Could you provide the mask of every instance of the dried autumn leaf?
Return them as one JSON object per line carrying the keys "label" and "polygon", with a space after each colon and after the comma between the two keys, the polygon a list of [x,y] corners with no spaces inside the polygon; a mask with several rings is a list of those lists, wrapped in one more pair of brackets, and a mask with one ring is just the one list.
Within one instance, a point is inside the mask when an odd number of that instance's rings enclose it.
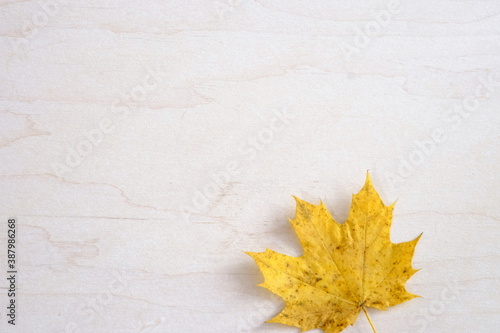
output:
{"label": "dried autumn leaf", "polygon": [[368,173],[365,184],[358,194],[353,195],[350,212],[346,222],[342,224],[336,223],[322,202],[317,206],[296,198],[296,218],[290,221],[300,241],[304,252],[301,257],[293,257],[281,254],[268,249],[261,253],[247,252],[257,263],[265,278],[265,282],[259,285],[284,298],[286,305],[282,312],[269,321],[298,327],[305,331],[320,327],[327,333],[336,333],[342,331],[348,325],[353,325],[362,309],[374,329],[366,308],[371,307],[383,310],[416,297],[405,289],[405,283],[417,270],[413,269],[411,263],[415,247],[420,237],[408,242],[395,244],[390,241],[390,229],[394,205],[385,206],[372,184]]}

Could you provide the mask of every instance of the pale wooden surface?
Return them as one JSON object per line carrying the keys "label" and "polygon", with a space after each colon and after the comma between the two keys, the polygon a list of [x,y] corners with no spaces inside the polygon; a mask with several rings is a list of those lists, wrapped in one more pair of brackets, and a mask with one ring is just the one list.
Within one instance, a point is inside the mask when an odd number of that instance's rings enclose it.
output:
{"label": "pale wooden surface", "polygon": [[[319,1],[312,4],[302,1],[70,1],[0,1],[0,45],[0,216],[3,222],[10,216],[18,217],[19,302],[17,332],[298,332],[292,327],[261,323],[275,315],[284,304],[256,284],[263,280],[254,262],[241,251],[263,251],[266,247],[295,256],[302,250],[286,219],[294,214],[293,194],[316,204],[322,198],[338,221],[346,219],[351,193],[359,191],[368,168],[387,205],[398,198],[392,235],[394,242],[409,240],[423,232],[413,265],[423,269],[407,284],[410,291],[425,296],[383,312],[370,312],[380,332],[497,332],[500,319],[500,197],[499,193],[500,23],[500,4],[496,1],[421,1],[390,4],[386,1]],[[1,222],[0,269],[5,272],[6,224]],[[356,324],[344,332],[371,332],[362,315]],[[11,331],[2,309],[0,332]],[[5,309],[7,297],[0,294],[0,308]],[[351,57],[344,51],[357,48]]]}

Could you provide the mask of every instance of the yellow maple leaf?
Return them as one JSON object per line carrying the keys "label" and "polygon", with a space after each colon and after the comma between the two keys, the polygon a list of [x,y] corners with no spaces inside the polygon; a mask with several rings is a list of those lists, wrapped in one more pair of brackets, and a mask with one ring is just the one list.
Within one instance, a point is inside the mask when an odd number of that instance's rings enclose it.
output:
{"label": "yellow maple leaf", "polygon": [[368,307],[384,310],[388,307],[404,302],[418,296],[409,293],[405,288],[405,283],[417,270],[413,269],[411,263],[415,247],[420,236],[411,241],[395,244],[390,241],[390,229],[394,205],[385,206],[373,185],[368,172],[365,184],[358,194],[353,195],[351,207],[346,223],[340,224],[334,221],[324,204],[314,205],[296,198],[296,217],[290,221],[303,247],[303,255],[299,257],[287,256],[268,249],[263,253],[247,252],[257,263],[265,278],[265,282],[260,285],[283,298],[286,306],[276,317],[268,321],[299,327],[304,331],[320,327],[327,333],[336,333],[342,331],[348,325],[353,325],[362,309],[365,313],[374,332],[376,331],[366,309]]}

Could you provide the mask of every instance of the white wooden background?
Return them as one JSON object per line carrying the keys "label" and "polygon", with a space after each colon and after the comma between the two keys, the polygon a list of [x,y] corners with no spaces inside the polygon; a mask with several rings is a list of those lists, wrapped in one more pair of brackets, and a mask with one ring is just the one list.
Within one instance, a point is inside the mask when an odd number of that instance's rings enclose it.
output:
{"label": "white wooden background", "polygon": [[[294,195],[316,204],[322,198],[338,221],[346,220],[351,194],[360,190],[368,170],[387,205],[397,200],[392,237],[394,242],[407,241],[424,232],[414,259],[414,266],[423,269],[408,282],[408,290],[424,296],[385,311],[370,311],[379,332],[497,332],[500,319],[500,196],[499,192],[500,58],[500,3],[496,1],[331,1],[239,0],[192,1],[2,0],[0,4],[0,281],[0,332],[299,332],[294,327],[262,323],[281,311],[282,301],[256,285],[264,280],[253,260],[241,251],[263,251],[266,247],[295,256],[302,252],[287,219],[294,216]],[[18,315],[16,328],[6,324],[6,247],[6,219],[11,216],[18,218]],[[371,332],[363,315],[346,333]]]}

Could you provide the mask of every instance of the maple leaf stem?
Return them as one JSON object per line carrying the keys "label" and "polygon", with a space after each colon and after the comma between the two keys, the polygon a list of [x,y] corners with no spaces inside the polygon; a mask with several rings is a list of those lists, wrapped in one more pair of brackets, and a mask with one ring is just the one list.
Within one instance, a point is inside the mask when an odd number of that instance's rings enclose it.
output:
{"label": "maple leaf stem", "polygon": [[374,333],[378,333],[377,332],[371,319],[369,315],[367,310],[366,310],[365,306],[362,306],[362,308],[367,318]]}

